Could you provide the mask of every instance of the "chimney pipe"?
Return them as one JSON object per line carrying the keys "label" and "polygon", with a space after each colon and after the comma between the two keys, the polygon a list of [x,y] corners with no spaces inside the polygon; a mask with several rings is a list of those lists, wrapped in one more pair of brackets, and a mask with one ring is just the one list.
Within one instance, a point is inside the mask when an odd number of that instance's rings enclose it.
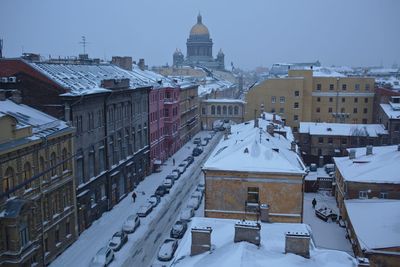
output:
{"label": "chimney pipe", "polygon": [[369,144],[366,148],[366,155],[372,155],[373,149],[374,148],[370,145]]}
{"label": "chimney pipe", "polygon": [[354,149],[350,149],[349,155],[349,159],[352,159],[350,160],[355,159],[356,155],[356,150]]}

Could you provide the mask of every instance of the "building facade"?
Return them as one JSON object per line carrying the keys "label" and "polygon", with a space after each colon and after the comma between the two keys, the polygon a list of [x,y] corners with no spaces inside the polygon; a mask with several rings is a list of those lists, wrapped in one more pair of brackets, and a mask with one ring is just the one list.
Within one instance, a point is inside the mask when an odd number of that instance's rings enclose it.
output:
{"label": "building facade", "polygon": [[179,133],[181,145],[182,146],[186,143],[196,134],[200,131],[200,107],[198,93],[198,84],[186,81],[179,81],[180,90],[179,95],[180,124],[179,129]]}
{"label": "building facade", "polygon": [[389,135],[389,144],[400,144],[400,94],[390,97],[388,102],[379,104],[377,111],[374,113],[376,117],[377,122],[382,123],[388,131]]}
{"label": "building facade", "polygon": [[212,51],[213,47],[213,42],[210,36],[209,30],[202,22],[202,16],[199,14],[197,18],[197,22],[191,29],[189,37],[186,44],[187,46],[187,55],[185,60],[183,53],[178,49],[174,52],[173,57],[173,66],[176,67],[187,65],[190,66],[200,66],[212,69],[225,70],[224,59],[224,54],[221,49],[218,53],[216,58],[214,60]]}
{"label": "building facade", "polygon": [[218,121],[226,121],[228,120],[236,124],[244,122],[244,112],[245,102],[241,100],[233,99],[205,99],[200,101],[201,109],[201,129],[206,130],[210,130],[214,128],[214,123]]}
{"label": "building facade", "polygon": [[42,266],[47,265],[77,239],[75,189],[74,172],[72,156],[74,152],[74,129],[64,122],[25,105],[19,104],[7,99],[4,95],[8,92],[0,91],[0,160],[0,266]]}
{"label": "building facade", "polygon": [[374,79],[362,77],[347,77],[339,73],[333,72],[325,68],[315,68],[313,69],[289,70],[287,77],[279,78],[270,78],[261,82],[250,89],[246,96],[246,106],[245,121],[254,118],[254,111],[256,110],[258,114],[263,111],[279,114],[293,130],[295,134],[298,130],[300,122],[325,122],[348,123],[361,123],[363,124],[372,123],[374,92]]}

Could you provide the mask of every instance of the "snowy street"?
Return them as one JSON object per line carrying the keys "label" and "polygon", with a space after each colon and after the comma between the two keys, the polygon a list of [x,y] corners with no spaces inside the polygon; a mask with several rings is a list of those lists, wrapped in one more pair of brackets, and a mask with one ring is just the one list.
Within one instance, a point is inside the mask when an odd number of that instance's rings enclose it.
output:
{"label": "snowy street", "polygon": [[[209,154],[221,137],[221,133],[217,133],[204,148],[204,152],[200,156],[195,157],[194,161],[175,183],[170,193],[163,197],[157,207],[146,217],[140,219],[140,225],[134,233],[129,234],[128,241],[121,250],[115,253],[115,258],[110,266],[148,266],[156,259],[156,255],[160,246],[166,237],[169,237],[169,233],[172,226],[178,218],[180,212],[186,205],[186,201],[189,197],[191,192],[195,190],[196,185],[200,183],[200,177],[204,177],[201,171],[201,167]],[[190,155],[194,146],[191,140],[185,145],[172,157],[163,164],[161,173],[154,173],[144,179],[135,190],[137,194],[136,202],[133,203],[130,193],[117,205],[113,209],[106,213],[98,220],[94,222],[90,228],[85,231],[79,236],[78,240],[54,261],[52,262],[51,266],[88,266],[91,259],[101,247],[108,246],[108,242],[114,233],[120,230],[123,223],[128,216],[136,213],[141,205],[145,204],[150,195],[154,194],[155,189],[162,183],[165,177],[183,161],[186,157]],[[205,137],[209,132],[201,132],[194,137]],[[173,159],[175,159],[175,166],[173,166]]]}

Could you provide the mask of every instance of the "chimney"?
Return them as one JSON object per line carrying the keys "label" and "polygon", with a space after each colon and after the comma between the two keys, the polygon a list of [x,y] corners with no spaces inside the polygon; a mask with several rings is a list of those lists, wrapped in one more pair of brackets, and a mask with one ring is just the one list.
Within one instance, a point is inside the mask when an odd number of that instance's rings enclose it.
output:
{"label": "chimney", "polygon": [[235,224],[235,231],[234,242],[240,242],[244,241],[260,246],[261,240],[260,234],[261,226],[258,222],[254,221],[247,221],[243,220],[236,223]]}
{"label": "chimney", "polygon": [[261,204],[260,207],[260,218],[261,222],[270,222],[269,217],[269,205],[267,204]]}
{"label": "chimney", "polygon": [[372,155],[373,149],[374,148],[370,145],[369,144],[366,148],[366,155]]}
{"label": "chimney", "polygon": [[273,113],[272,121],[275,123],[276,123],[276,115],[277,114]]}
{"label": "chimney", "polygon": [[349,159],[352,160],[356,158],[356,150],[354,149],[350,149],[349,155]]}
{"label": "chimney", "polygon": [[196,228],[196,227],[191,229],[192,239],[191,252],[191,256],[197,255],[211,250],[211,238],[212,228],[210,227]]}
{"label": "chimney", "polygon": [[322,168],[324,164],[324,156],[320,155],[322,156],[319,156],[319,161],[318,164],[319,162],[319,167]]}
{"label": "chimney", "polygon": [[268,133],[272,136],[274,136],[274,125],[271,123],[267,125],[267,133]]}
{"label": "chimney", "polygon": [[145,71],[145,61],[142,57],[141,59],[139,59],[138,67],[143,71],[144,69]]}
{"label": "chimney", "polygon": [[259,126],[259,122],[258,118],[256,118],[254,124],[254,128],[258,128]]}
{"label": "chimney", "polygon": [[296,142],[292,141],[291,144],[291,150],[295,152],[296,152]]}
{"label": "chimney", "polygon": [[292,253],[301,256],[305,258],[310,258],[310,253],[309,249],[310,245],[310,237],[309,233],[297,232],[287,232],[285,235],[285,253]]}

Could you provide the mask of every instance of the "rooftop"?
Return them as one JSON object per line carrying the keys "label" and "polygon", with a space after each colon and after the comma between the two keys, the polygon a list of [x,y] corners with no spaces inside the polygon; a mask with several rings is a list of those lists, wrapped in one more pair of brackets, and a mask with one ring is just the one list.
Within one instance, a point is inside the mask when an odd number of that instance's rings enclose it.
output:
{"label": "rooftop", "polygon": [[356,154],[355,160],[348,157],[333,157],[337,168],[342,175],[345,181],[377,183],[391,183],[400,184],[400,178],[399,166],[400,158],[400,152],[397,145],[387,146],[373,147],[373,151],[371,155],[366,155],[366,148],[355,148]]}
{"label": "rooftop", "polygon": [[387,130],[385,130],[384,125],[380,124],[352,124],[332,123],[328,123],[304,122],[300,122],[299,133],[307,133],[311,135],[334,136],[363,136],[376,137],[384,134],[388,134]]}
{"label": "rooftop", "polygon": [[363,200],[345,200],[345,204],[347,212],[359,241],[361,248],[366,250],[387,248],[400,247],[400,233],[399,229],[400,221],[400,200],[376,199],[367,199]]}
{"label": "rooftop", "polygon": [[388,104],[380,104],[380,105],[382,109],[388,117],[388,118],[393,119],[395,119],[400,120],[400,104],[396,103],[391,103],[391,102]]}

